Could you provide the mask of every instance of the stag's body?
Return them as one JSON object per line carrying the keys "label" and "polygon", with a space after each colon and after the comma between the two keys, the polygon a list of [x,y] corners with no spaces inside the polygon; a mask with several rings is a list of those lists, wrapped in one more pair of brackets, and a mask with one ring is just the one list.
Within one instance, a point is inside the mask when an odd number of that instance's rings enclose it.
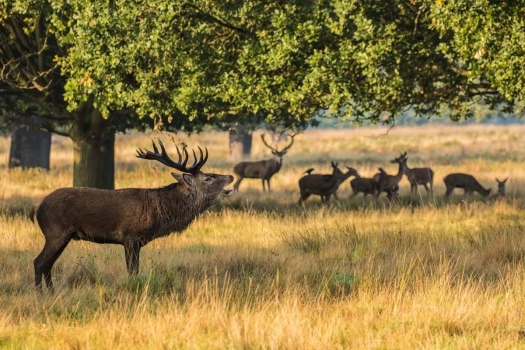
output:
{"label": "stag's body", "polygon": [[280,151],[268,145],[264,138],[264,133],[261,137],[264,144],[272,150],[273,158],[259,161],[249,161],[241,162],[235,165],[233,170],[237,177],[237,180],[234,185],[234,190],[237,191],[241,182],[244,178],[257,179],[262,179],[263,192],[266,191],[265,185],[267,184],[269,193],[271,190],[270,185],[270,181],[274,174],[276,174],[281,169],[282,163],[282,157],[286,154],[288,149],[292,146],[295,135],[291,135],[291,143]]}
{"label": "stag's body", "polygon": [[238,188],[241,182],[244,178],[255,179],[262,179],[263,192],[266,191],[266,183],[269,191],[271,191],[270,186],[270,179],[281,169],[282,163],[282,157],[275,157],[267,160],[255,161],[249,161],[241,162],[235,165],[233,169],[238,178],[234,186],[235,191],[238,191]]}
{"label": "stag's body", "polygon": [[[205,174],[199,171],[204,162],[201,155],[201,161],[190,168],[185,168],[185,161],[178,170],[192,172],[183,174],[172,174],[179,182],[158,189],[143,189],[133,188],[114,190],[108,190],[89,188],[60,188],[45,197],[41,203],[35,207],[31,218],[38,223],[45,237],[45,246],[34,262],[36,287],[41,291],[42,275],[49,289],[53,289],[51,278],[51,270],[55,262],[71,240],[83,240],[99,243],[120,244],[124,246],[127,269],[130,274],[138,272],[140,249],[154,239],[185,230],[197,216],[218,201],[232,193],[223,189],[234,180],[232,175]],[[153,152],[139,152],[139,158],[158,160],[169,166],[166,161]]]}
{"label": "stag's body", "polygon": [[355,174],[355,178],[350,181],[350,184],[353,192],[351,196],[349,197],[351,198],[362,192],[366,198],[367,194],[375,195],[376,190],[376,186],[373,179],[371,178],[364,178],[359,175],[356,170]]}
{"label": "stag's body", "polygon": [[474,192],[478,192],[481,196],[486,197],[491,193],[491,189],[485,189],[472,175],[460,173],[455,173],[445,176],[444,181],[446,186],[446,190],[445,197],[448,198],[455,188],[460,188],[464,189],[465,196],[471,195]]}
{"label": "stag's body", "polygon": [[319,195],[323,203],[328,203],[332,195],[337,199],[337,195],[336,193],[340,185],[349,177],[356,174],[355,169],[349,168],[347,173],[343,173],[337,166],[337,163],[332,162],[333,172],[331,175],[327,174],[311,174],[312,168],[307,171],[308,175],[304,176],[299,180],[299,184],[301,196],[299,200],[299,204],[303,203],[308,198],[312,195]]}

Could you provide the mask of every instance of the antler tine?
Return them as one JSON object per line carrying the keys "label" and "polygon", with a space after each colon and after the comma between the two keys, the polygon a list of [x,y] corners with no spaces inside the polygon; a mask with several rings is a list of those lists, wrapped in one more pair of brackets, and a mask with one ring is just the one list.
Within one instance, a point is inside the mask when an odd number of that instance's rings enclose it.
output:
{"label": "antler tine", "polygon": [[[163,164],[176,169],[182,172],[197,173],[205,162],[206,161],[202,162],[202,150],[201,151],[201,160],[198,161],[194,150],[193,153],[195,160],[194,164],[189,168],[186,166],[189,158],[189,155],[186,147],[183,148],[183,153],[179,149],[177,145],[176,148],[179,158],[177,162],[173,161],[168,155],[164,146],[161,140],[158,140],[158,145],[152,140],[153,152],[146,149],[139,148],[137,151],[137,157],[142,159],[153,160],[157,160]],[[160,147],[160,153],[158,147],[159,145]]]}
{"label": "antler tine", "polygon": [[267,143],[264,138],[265,134],[264,132],[261,136],[263,143],[269,148],[273,151],[277,152],[277,149],[274,148],[267,144]]}
{"label": "antler tine", "polygon": [[296,133],[289,135],[291,138],[291,143],[279,152],[283,152],[287,150],[293,145],[294,139],[294,137],[298,134]]}
{"label": "antler tine", "polygon": [[199,171],[206,162],[208,158],[208,151],[206,146],[205,149],[205,156],[200,146],[198,146],[200,157],[198,161],[197,162],[197,158],[195,152],[194,153],[195,161],[192,167],[192,169],[194,169],[197,171]]}

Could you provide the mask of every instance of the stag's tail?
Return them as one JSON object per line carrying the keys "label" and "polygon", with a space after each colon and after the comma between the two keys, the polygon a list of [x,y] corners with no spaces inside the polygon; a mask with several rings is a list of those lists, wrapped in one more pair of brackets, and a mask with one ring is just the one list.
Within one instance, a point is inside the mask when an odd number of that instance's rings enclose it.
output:
{"label": "stag's tail", "polygon": [[36,217],[40,204],[36,204],[38,205],[33,206],[28,215],[30,220],[34,223],[36,223]]}

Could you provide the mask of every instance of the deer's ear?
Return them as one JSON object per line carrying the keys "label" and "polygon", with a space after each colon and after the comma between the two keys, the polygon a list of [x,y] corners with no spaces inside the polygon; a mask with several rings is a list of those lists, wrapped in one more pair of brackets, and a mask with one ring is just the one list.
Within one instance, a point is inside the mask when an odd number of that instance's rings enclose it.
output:
{"label": "deer's ear", "polygon": [[181,182],[183,179],[182,174],[171,172],[171,175],[179,182]]}
{"label": "deer's ear", "polygon": [[195,183],[195,178],[194,176],[190,174],[184,173],[182,176],[185,183],[189,185],[189,186],[193,186]]}

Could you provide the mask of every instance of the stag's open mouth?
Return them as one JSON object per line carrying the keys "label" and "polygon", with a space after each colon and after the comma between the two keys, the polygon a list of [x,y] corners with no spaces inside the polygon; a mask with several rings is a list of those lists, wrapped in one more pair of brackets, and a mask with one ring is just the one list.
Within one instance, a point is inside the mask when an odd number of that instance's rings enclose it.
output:
{"label": "stag's open mouth", "polygon": [[223,192],[223,196],[225,197],[230,196],[234,193],[234,190],[232,189],[225,189]]}

